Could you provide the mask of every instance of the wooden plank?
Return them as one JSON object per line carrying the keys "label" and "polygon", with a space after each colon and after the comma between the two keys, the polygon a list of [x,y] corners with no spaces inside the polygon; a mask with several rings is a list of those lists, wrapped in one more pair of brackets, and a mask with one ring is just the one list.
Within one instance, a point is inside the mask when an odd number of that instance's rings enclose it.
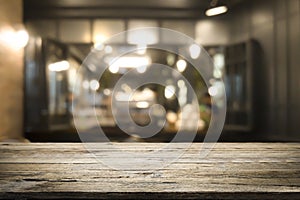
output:
{"label": "wooden plank", "polygon": [[[300,143],[217,143],[207,157],[203,158],[198,157],[201,144],[194,143],[187,149],[181,157],[163,168],[158,170],[145,170],[137,168],[129,171],[122,171],[114,170],[100,162],[81,143],[39,143],[19,144],[0,144],[0,198],[4,199],[25,198],[51,199],[60,198],[78,199],[87,198],[120,198],[151,199],[157,197],[162,199],[183,198],[195,199],[200,198],[206,199],[225,198],[229,199],[238,198],[291,199],[297,199],[300,194]],[[128,143],[119,145],[125,151],[146,153],[167,145],[160,143]],[[117,156],[118,151],[109,148],[108,144],[95,144],[94,152],[105,159],[123,159]],[[168,150],[171,154],[183,148],[185,144],[172,144]],[[160,158],[156,154],[153,159]]]}

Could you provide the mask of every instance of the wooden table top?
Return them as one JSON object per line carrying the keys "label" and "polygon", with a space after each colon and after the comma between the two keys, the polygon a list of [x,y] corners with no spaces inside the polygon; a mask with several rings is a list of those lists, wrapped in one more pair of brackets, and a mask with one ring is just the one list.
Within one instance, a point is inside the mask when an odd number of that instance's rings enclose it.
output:
{"label": "wooden table top", "polygon": [[[30,143],[26,144],[13,143],[9,144],[0,144],[0,198],[4,199],[11,198],[38,198],[43,199],[68,198],[72,199],[95,198],[121,198],[151,199],[155,198],[166,199],[170,198],[209,199],[238,199],[260,198],[267,199],[300,199],[300,143],[217,143],[206,158],[199,158],[198,154],[201,144],[195,143],[178,159],[161,169],[152,171],[146,171],[138,168],[130,171],[114,170],[98,161],[92,153],[86,150],[82,143]],[[130,151],[141,151],[161,146],[163,143],[127,143],[123,146]],[[106,145],[99,145],[97,150],[107,157],[112,156],[115,152],[107,150]],[[180,148],[179,144],[174,144],[173,149]]]}

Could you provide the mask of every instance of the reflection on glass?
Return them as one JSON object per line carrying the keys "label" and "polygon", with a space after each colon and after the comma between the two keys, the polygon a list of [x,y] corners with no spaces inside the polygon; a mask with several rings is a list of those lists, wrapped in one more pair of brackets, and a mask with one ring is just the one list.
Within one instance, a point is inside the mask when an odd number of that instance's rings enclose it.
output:
{"label": "reflection on glass", "polygon": [[[81,75],[77,75],[77,70],[80,66],[80,62],[74,58],[70,56],[66,59],[65,49],[61,45],[54,43],[49,42],[47,46],[47,60],[46,60],[48,79],[48,87],[49,103],[48,101],[49,109],[49,117],[50,129],[62,129],[62,126],[68,127],[68,126],[72,125],[73,121],[70,116],[72,112],[71,105],[72,100],[73,96],[72,95],[73,89],[77,80],[81,78]],[[85,80],[83,87],[88,90],[86,81]],[[91,87],[97,87],[94,82]],[[90,86],[89,81],[88,83],[88,88]]]}

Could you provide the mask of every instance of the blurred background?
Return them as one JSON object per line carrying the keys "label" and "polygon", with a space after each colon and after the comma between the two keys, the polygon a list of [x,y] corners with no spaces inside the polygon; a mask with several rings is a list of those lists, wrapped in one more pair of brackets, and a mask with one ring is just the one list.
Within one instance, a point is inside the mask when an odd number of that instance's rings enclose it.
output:
{"label": "blurred background", "polygon": [[[77,78],[83,86],[80,94],[92,107],[85,107],[82,114],[89,130],[96,126],[89,117],[96,113],[99,122],[110,141],[140,142],[169,142],[175,136],[181,121],[192,120],[193,110],[189,116],[182,115],[178,104],[186,104],[185,110],[190,109],[186,100],[188,93],[184,84],[173,75],[165,74],[167,87],[149,84],[136,91],[130,102],[130,113],[134,121],[141,126],[147,125],[150,121],[148,114],[151,105],[158,103],[164,106],[166,113],[166,123],[161,131],[151,138],[141,139],[138,135],[130,136],[122,131],[116,124],[111,111],[111,99],[116,98],[121,104],[127,93],[114,97],[111,92],[115,84],[122,75],[139,64],[161,63],[175,69],[186,77],[196,90],[200,112],[198,130],[195,141],[201,142],[205,136],[211,118],[211,97],[217,95],[218,85],[222,79],[225,84],[227,99],[227,115],[220,141],[229,142],[247,142],[256,141],[291,142],[300,141],[300,63],[300,0],[150,0],[144,1],[130,0],[0,0],[0,126],[0,141],[63,142],[80,142],[73,120],[72,102],[74,98],[73,89]],[[189,52],[192,59],[197,59],[202,51],[197,45],[186,46],[183,41],[173,41],[166,35],[155,32],[145,32],[148,41],[140,43],[135,36],[129,34],[113,42],[106,42],[111,36],[127,30],[144,27],[160,27],[178,31],[192,38],[206,50],[211,57],[214,64],[211,69],[213,73],[212,87],[207,88],[200,74],[195,71],[189,62],[180,56],[166,51],[151,49],[151,45],[160,42],[168,45],[176,50],[184,48]],[[97,68],[92,65],[83,65],[81,71],[77,73],[86,56],[92,51],[103,51],[103,67],[113,58],[113,53],[123,49],[129,49],[137,46],[141,48],[114,65],[109,66],[100,80],[89,78]],[[151,69],[137,68],[137,74]],[[189,131],[189,124],[185,124],[184,130]],[[158,118],[165,116],[157,110]],[[124,91],[131,89],[125,86]],[[179,97],[177,101],[175,94]]]}

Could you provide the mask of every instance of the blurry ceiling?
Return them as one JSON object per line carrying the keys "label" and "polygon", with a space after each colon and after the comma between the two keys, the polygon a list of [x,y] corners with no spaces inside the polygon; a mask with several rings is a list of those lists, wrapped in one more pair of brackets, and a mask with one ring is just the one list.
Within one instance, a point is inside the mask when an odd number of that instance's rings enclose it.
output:
{"label": "blurry ceiling", "polygon": [[[205,10],[210,7],[211,0],[24,0],[24,19],[26,20],[30,19],[53,18],[129,18],[170,19],[192,19],[203,18]],[[225,4],[231,9],[246,0],[219,0],[219,4]]]}

